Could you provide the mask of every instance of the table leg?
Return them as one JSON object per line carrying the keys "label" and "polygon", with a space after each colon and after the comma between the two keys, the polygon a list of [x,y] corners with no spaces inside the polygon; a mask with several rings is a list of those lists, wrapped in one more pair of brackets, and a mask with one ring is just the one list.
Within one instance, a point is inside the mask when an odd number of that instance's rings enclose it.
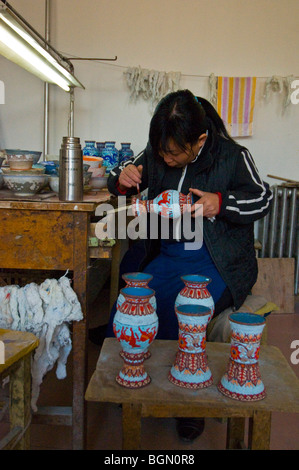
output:
{"label": "table leg", "polygon": [[31,415],[31,355],[28,355],[21,360],[20,360],[16,370],[14,370],[10,377],[10,427],[12,431],[15,428],[20,428],[23,434],[21,438],[13,449],[20,450],[26,450],[30,449],[30,428],[29,430]]}
{"label": "table leg", "polygon": [[84,318],[79,322],[73,322],[73,413],[72,417],[73,435],[73,450],[81,450],[85,448],[86,442],[87,414],[87,408],[84,396],[87,385],[87,338],[88,324],[87,305],[88,269],[89,262],[88,249],[88,226],[89,218],[87,213],[79,213],[74,215],[74,252],[73,287],[81,306]]}
{"label": "table leg", "polygon": [[240,417],[242,418],[228,418],[227,423],[227,435],[226,448],[229,449],[239,449],[244,447],[245,422],[245,418]]}
{"label": "table leg", "polygon": [[122,404],[122,446],[123,450],[136,450],[140,449],[141,431],[141,405],[137,404]]}
{"label": "table leg", "polygon": [[270,448],[271,421],[271,412],[263,411],[259,411],[255,410],[253,416],[249,421],[249,448],[252,450],[269,450]]}

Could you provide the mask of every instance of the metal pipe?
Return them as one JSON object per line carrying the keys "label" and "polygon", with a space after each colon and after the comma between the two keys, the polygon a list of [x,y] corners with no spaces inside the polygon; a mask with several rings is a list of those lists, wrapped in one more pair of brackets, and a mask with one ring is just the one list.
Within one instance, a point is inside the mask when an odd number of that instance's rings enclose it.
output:
{"label": "metal pipe", "polygon": [[269,238],[269,257],[272,258],[274,257],[274,249],[276,238],[277,215],[278,209],[278,189],[276,185],[273,190],[273,203],[271,217],[270,231]]}
{"label": "metal pipe", "polygon": [[280,199],[281,199],[280,220],[280,224],[278,238],[278,257],[282,259],[284,252],[284,248],[286,231],[287,213],[287,206],[288,190],[287,188],[283,188],[280,192],[281,192]]}
{"label": "metal pipe", "polygon": [[[45,156],[49,153],[49,83],[45,81],[44,86],[44,137],[43,156],[43,160],[45,160]],[[46,41],[45,44],[45,48],[48,49],[48,44],[50,40],[50,0],[45,0],[45,37]]]}
{"label": "metal pipe", "polygon": [[290,221],[288,237],[287,246],[287,257],[292,257],[294,253],[294,247],[296,228],[296,224],[299,223],[299,219],[297,222],[297,188],[293,188],[291,191],[290,215]]}

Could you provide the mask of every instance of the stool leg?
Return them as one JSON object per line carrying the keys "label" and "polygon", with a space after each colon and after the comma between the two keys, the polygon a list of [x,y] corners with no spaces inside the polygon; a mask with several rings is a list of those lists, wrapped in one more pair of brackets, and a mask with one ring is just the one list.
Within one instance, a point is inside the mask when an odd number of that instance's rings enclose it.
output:
{"label": "stool leg", "polygon": [[227,435],[226,448],[229,449],[237,449],[244,448],[245,423],[245,418],[228,418],[227,427]]}
{"label": "stool leg", "polygon": [[31,414],[31,355],[28,355],[20,361],[18,366],[10,376],[10,425],[11,429],[19,427],[26,431],[16,445],[14,449],[22,450],[26,450],[30,449],[30,429],[29,429]]}
{"label": "stool leg", "polygon": [[140,449],[141,429],[141,405],[135,404],[126,404],[122,403],[122,431],[123,435],[122,442],[122,446],[123,450],[136,450]]}
{"label": "stool leg", "polygon": [[249,448],[252,450],[269,450],[270,448],[271,419],[271,412],[263,411],[254,411],[253,416],[249,421]]}

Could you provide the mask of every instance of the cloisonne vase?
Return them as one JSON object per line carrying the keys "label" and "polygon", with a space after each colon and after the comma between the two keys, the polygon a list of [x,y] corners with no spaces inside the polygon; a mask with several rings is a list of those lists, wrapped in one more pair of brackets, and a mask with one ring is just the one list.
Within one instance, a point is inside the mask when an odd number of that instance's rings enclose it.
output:
{"label": "cloisonne vase", "polygon": [[145,354],[149,346],[155,339],[158,329],[158,318],[155,310],[150,300],[155,293],[152,289],[140,287],[126,287],[120,291],[125,300],[117,310],[113,322],[113,331],[122,348],[122,357],[124,361],[123,366],[115,380],[121,385],[128,388],[139,388],[145,386],[150,383],[151,379],[144,367]]}
{"label": "cloisonne vase", "polygon": [[83,156],[91,156],[100,157],[100,152],[96,146],[96,142],[94,141],[85,141],[85,145],[82,152],[83,154]]}
{"label": "cloisonne vase", "polygon": [[215,309],[214,301],[209,291],[208,290],[207,286],[211,281],[211,279],[203,275],[191,274],[182,276],[181,278],[185,285],[179,293],[177,297],[175,303],[175,307],[184,304],[197,304],[209,308],[211,312],[210,317],[208,321],[210,321],[214,313]]}
{"label": "cloisonne vase", "polygon": [[200,389],[208,387],[213,383],[213,379],[211,371],[208,365],[206,353],[206,329],[211,313],[209,308],[194,304],[176,306],[175,310],[179,325],[179,332],[178,351],[173,365],[168,376],[169,380],[174,384],[184,388],[195,389]]}
{"label": "cloisonne vase", "polygon": [[131,143],[121,143],[121,148],[119,151],[119,164],[123,163],[127,160],[134,156],[134,153],[132,149],[131,148]]}
{"label": "cloisonne vase", "polygon": [[118,165],[119,153],[115,146],[115,141],[107,141],[109,142],[105,142],[105,147],[103,148],[101,152],[101,156],[103,159],[103,164],[106,168],[106,175],[108,175],[113,168],[117,165]]}
{"label": "cloisonne vase", "polygon": [[178,218],[185,212],[187,205],[192,205],[192,193],[188,193],[188,195],[184,195],[176,190],[166,190],[161,193],[155,198],[151,200],[143,200],[137,197],[132,197],[132,210],[134,215],[138,216],[142,213],[153,212],[162,216],[166,218]]}
{"label": "cloisonne vase", "polygon": [[225,395],[233,399],[241,401],[257,401],[263,399],[266,395],[265,388],[261,378],[258,360],[259,359],[260,343],[264,327],[266,322],[264,318],[259,315],[250,313],[232,313],[229,318],[231,329],[231,345],[229,362],[226,372],[218,385],[218,389]]}

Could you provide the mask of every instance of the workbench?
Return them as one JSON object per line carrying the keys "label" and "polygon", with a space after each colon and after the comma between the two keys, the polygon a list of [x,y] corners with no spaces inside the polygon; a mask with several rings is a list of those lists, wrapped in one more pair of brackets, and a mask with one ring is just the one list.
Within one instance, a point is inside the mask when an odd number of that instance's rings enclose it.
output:
{"label": "workbench", "polygon": [[[23,198],[12,196],[10,192],[0,190],[0,267],[5,269],[22,270],[71,271],[73,282],[72,286],[81,305],[83,316],[83,320],[72,325],[73,333],[73,391],[72,406],[69,411],[62,416],[57,415],[57,420],[62,424],[72,425],[73,433],[73,449],[83,449],[85,445],[86,431],[86,404],[84,398],[87,382],[87,348],[88,306],[87,299],[88,277],[90,258],[106,258],[111,257],[111,248],[103,246],[89,247],[89,239],[91,231],[91,221],[98,205],[108,201],[110,196],[107,190],[102,190],[85,194],[83,202],[61,202],[54,193],[37,195],[33,197]],[[42,417],[35,416],[36,421],[40,423],[50,422],[55,424],[55,416],[50,413]]]}

